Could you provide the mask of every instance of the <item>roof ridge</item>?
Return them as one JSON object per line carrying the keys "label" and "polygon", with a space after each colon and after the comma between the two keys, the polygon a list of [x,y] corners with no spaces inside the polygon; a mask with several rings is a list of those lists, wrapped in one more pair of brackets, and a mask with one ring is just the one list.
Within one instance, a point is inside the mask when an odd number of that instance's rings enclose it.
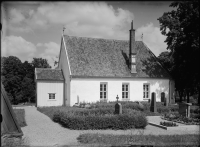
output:
{"label": "roof ridge", "polygon": [[[109,39],[105,38],[96,38],[88,37],[80,36],[68,35],[64,34],[66,35],[62,35],[65,36],[74,37],[81,38],[94,39],[101,39],[106,40],[119,41],[129,41],[129,40],[115,39],[111,39],[107,38]],[[141,41],[135,41],[138,42],[143,42]]]}
{"label": "roof ridge", "polygon": [[34,68],[36,69],[49,70],[60,70],[62,69],[58,69],[46,68]]}

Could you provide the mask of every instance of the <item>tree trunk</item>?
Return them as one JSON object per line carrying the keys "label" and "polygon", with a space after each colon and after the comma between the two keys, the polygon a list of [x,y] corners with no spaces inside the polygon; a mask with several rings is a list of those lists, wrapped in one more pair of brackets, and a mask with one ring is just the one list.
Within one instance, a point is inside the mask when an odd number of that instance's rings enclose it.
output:
{"label": "tree trunk", "polygon": [[179,91],[179,100],[180,98],[179,102],[183,102],[182,101],[183,92],[181,91]]}
{"label": "tree trunk", "polygon": [[189,96],[189,90],[186,91],[187,99],[187,103],[189,103],[189,98],[190,94]]}
{"label": "tree trunk", "polygon": [[200,87],[198,87],[198,103],[200,106]]}

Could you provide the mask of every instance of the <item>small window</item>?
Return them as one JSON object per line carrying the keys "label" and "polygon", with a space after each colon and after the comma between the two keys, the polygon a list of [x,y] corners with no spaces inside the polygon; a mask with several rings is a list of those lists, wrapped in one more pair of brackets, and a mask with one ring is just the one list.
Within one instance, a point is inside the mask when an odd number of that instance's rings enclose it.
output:
{"label": "small window", "polygon": [[125,83],[127,84],[123,83],[122,86],[122,99],[129,99],[129,84]]}
{"label": "small window", "polygon": [[133,55],[131,57],[131,62],[133,63],[137,62],[135,60],[135,57],[137,56]]}
{"label": "small window", "polygon": [[49,99],[55,99],[55,93],[49,93]]}
{"label": "small window", "polygon": [[100,83],[100,99],[107,99],[107,83]]}
{"label": "small window", "polygon": [[149,83],[145,83],[147,84],[143,84],[143,97],[144,99],[147,98],[151,98],[149,96],[150,92],[149,87]]}

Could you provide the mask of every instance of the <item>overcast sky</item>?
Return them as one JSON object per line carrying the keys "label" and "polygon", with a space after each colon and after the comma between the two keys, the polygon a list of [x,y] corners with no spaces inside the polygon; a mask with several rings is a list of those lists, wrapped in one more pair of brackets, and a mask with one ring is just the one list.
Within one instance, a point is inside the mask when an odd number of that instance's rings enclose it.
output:
{"label": "overcast sky", "polygon": [[168,12],[173,9],[169,6],[171,2],[167,1],[160,1],[155,2],[151,1],[143,2],[132,1],[128,2],[107,2],[100,1],[102,2],[4,2],[1,6],[2,15],[1,19],[3,27],[1,49],[1,56],[16,56],[23,62],[26,60],[31,62],[33,57],[38,57],[46,58],[51,65],[52,66],[59,54],[63,26],[66,28],[64,34],[75,36],[124,40],[129,40],[129,32],[132,19],[134,23],[134,29],[136,29],[136,41],[141,40],[141,36],[143,32],[143,41],[157,57],[161,52],[166,51],[167,44],[163,41],[167,38],[161,34],[159,22],[157,19],[162,16],[164,12]]}

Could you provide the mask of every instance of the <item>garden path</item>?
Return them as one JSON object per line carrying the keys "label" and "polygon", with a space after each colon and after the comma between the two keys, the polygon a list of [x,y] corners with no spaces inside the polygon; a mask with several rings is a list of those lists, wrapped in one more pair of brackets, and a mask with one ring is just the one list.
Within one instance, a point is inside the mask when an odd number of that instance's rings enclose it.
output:
{"label": "garden path", "polygon": [[[54,122],[47,116],[42,113],[39,112],[35,106],[26,106],[22,107],[17,107],[15,108],[21,109],[25,109],[25,117],[27,125],[28,126],[22,127],[22,130],[24,134],[23,138],[25,138],[25,142],[31,146],[42,146],[42,147],[46,146],[50,147],[51,146],[57,146],[66,145],[73,146],[73,145],[77,146],[81,145],[77,142],[77,138],[80,134],[87,133],[92,133],[113,134],[117,135],[125,134],[129,135],[132,134],[142,134],[146,135],[150,134],[155,135],[162,135],[183,134],[194,134],[199,133],[199,130],[194,131],[186,130],[175,131],[171,130],[165,130],[154,126],[148,125],[147,124],[146,129],[142,130],[138,129],[134,130],[135,129],[123,131],[125,130],[89,130],[81,131],[75,130],[71,130],[64,128],[60,125],[59,124]],[[152,118],[154,117],[150,117],[148,118]]]}

